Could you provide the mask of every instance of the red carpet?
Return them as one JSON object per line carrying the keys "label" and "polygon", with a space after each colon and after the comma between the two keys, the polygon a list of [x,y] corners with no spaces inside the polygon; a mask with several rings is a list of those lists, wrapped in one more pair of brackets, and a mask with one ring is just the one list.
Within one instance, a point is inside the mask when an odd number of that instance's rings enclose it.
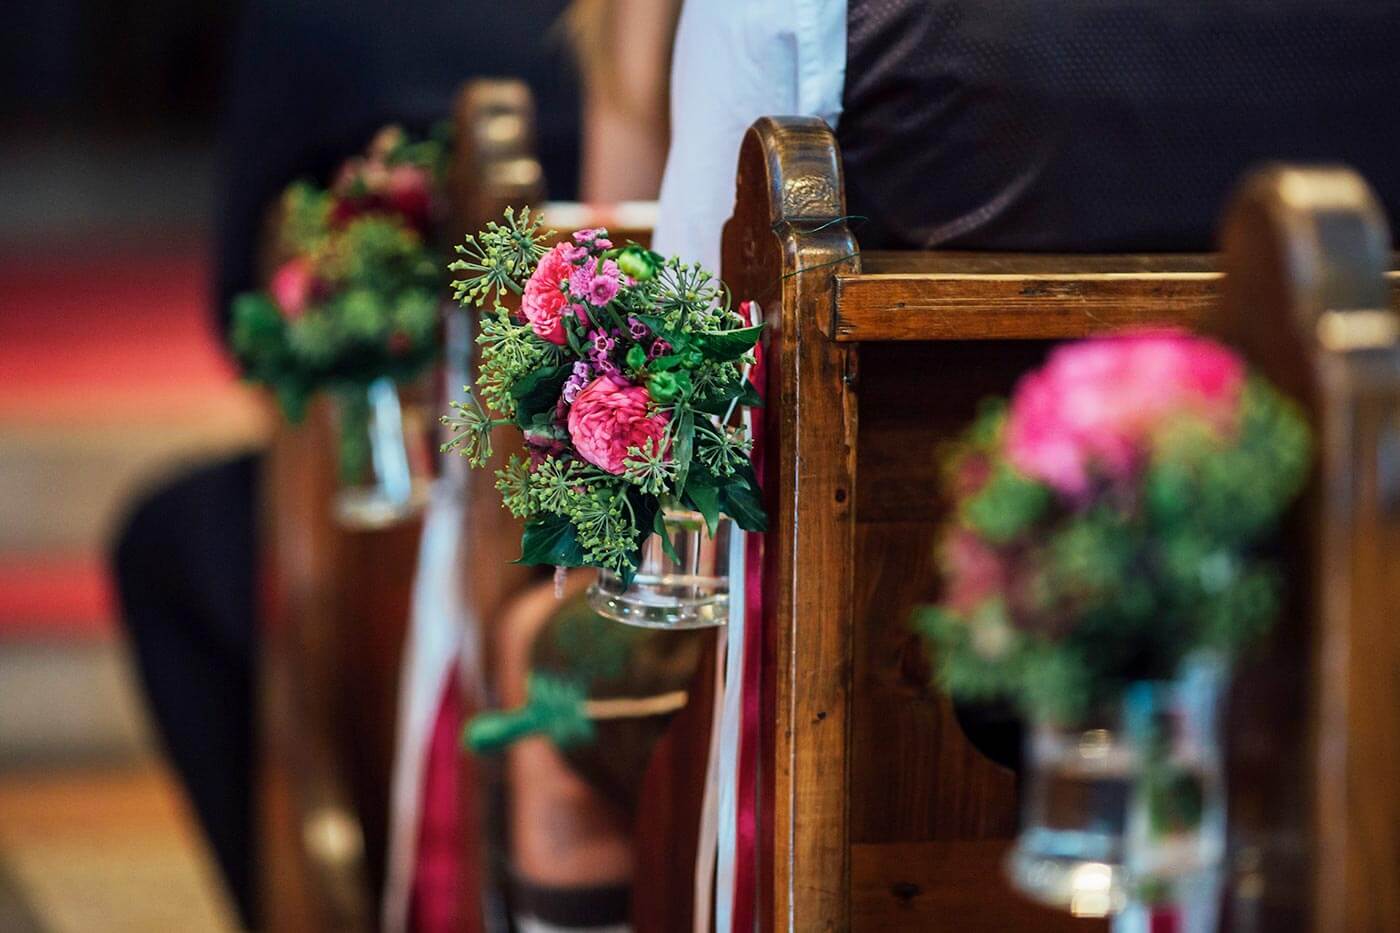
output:
{"label": "red carpet", "polygon": [[62,254],[52,252],[0,260],[0,422],[48,423],[159,419],[183,413],[225,390],[236,375],[215,338],[208,308],[208,264],[199,239],[157,251],[99,243],[76,246]]}
{"label": "red carpet", "polygon": [[[209,268],[202,236],[165,242],[125,244],[98,241],[46,248],[28,255],[7,254],[0,262],[0,438],[16,429],[75,438],[78,457],[84,432],[142,428],[146,436],[166,425],[196,422],[227,412],[236,374],[215,336],[209,309]],[[112,632],[115,613],[101,553],[49,553],[11,544],[0,555],[0,637],[61,636],[92,637]]]}

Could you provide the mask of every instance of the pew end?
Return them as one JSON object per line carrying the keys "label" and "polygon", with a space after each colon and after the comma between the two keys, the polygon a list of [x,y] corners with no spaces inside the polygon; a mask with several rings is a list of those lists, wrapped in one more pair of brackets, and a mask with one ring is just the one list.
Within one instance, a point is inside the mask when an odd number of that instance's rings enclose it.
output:
{"label": "pew end", "polygon": [[[1338,176],[1304,171],[1263,176],[1230,216],[1224,255],[1100,256],[861,251],[846,212],[840,155],[829,127],[813,118],[762,118],[746,133],[738,156],[736,205],[723,236],[723,277],[736,296],[757,300],[768,323],[765,491],[771,520],[764,567],[764,658],[758,882],[763,929],[878,929],[944,926],[961,930],[1095,930],[1105,923],[1048,912],[1019,898],[1004,879],[1000,863],[1017,827],[1017,777],[985,754],[986,737],[965,732],[950,700],[930,684],[922,647],[907,622],[914,607],[938,595],[930,545],[947,509],[937,494],[940,453],[971,421],[982,398],[1007,392],[1056,342],[1129,327],[1219,328],[1288,392],[1305,383],[1286,372],[1312,373],[1307,405],[1327,436],[1324,481],[1337,500],[1333,519],[1309,505],[1289,536],[1294,544],[1325,534],[1331,553],[1324,563],[1320,546],[1297,557],[1296,570],[1327,575],[1330,636],[1321,649],[1320,711],[1328,713],[1327,762],[1341,756],[1367,789],[1360,797],[1299,774],[1293,789],[1242,807],[1286,841],[1311,837],[1286,825],[1328,814],[1318,853],[1348,851],[1349,898],[1340,893],[1341,876],[1276,869],[1279,889],[1320,889],[1318,929],[1372,929],[1327,923],[1328,909],[1388,911],[1398,882],[1393,834],[1364,850],[1343,815],[1395,818],[1395,789],[1374,786],[1397,755],[1395,678],[1396,640],[1376,622],[1400,574],[1384,572],[1383,544],[1395,542],[1394,517],[1386,517],[1393,409],[1383,387],[1394,374],[1393,350],[1368,348],[1345,365],[1317,363],[1325,335],[1393,334],[1391,256],[1372,201],[1346,195]],[[1276,729],[1263,761],[1322,756],[1321,738],[1283,728],[1281,708],[1252,710],[1254,732]],[[1294,899],[1259,930],[1309,926],[1308,907]],[[1370,671],[1340,644],[1360,638],[1372,651]],[[1367,317],[1330,318],[1321,311],[1368,308]],[[1291,816],[1278,809],[1284,799],[1305,804]],[[1386,724],[1364,726],[1353,716],[1362,711]],[[1374,903],[1357,908],[1364,882]],[[1318,203],[1297,202],[1310,189]]]}

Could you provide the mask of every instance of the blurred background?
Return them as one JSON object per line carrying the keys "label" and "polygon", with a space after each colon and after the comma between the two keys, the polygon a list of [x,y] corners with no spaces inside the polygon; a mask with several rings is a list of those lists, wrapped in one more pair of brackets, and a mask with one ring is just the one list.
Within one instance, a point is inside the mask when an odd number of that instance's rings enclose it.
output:
{"label": "blurred background", "polygon": [[120,628],[105,564],[109,543],[133,498],[196,459],[256,445],[266,430],[250,390],[240,384],[213,330],[210,308],[216,123],[239,6],[237,0],[48,0],[8,6],[0,39],[0,716],[0,931],[230,929],[231,910],[186,802],[158,753]]}

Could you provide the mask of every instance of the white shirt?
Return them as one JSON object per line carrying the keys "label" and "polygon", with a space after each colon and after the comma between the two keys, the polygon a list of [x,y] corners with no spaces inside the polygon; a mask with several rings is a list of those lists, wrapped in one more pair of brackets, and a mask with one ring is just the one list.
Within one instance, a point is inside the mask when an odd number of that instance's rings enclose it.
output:
{"label": "white shirt", "polygon": [[846,0],[686,0],[678,25],[671,76],[671,142],[660,194],[653,248],[665,255],[677,254],[687,261],[698,261],[718,275],[722,226],[733,210],[738,151],[745,131],[761,115],[818,115],[834,127],[840,112],[846,65]]}

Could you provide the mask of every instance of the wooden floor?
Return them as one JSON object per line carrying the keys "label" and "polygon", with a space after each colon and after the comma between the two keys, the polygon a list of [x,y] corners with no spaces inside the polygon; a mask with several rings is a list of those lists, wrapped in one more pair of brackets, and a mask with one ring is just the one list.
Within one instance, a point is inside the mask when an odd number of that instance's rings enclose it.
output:
{"label": "wooden floor", "polygon": [[213,865],[170,774],[154,761],[121,766],[0,773],[0,928],[7,933],[148,933],[165,930],[217,933],[236,929]]}

